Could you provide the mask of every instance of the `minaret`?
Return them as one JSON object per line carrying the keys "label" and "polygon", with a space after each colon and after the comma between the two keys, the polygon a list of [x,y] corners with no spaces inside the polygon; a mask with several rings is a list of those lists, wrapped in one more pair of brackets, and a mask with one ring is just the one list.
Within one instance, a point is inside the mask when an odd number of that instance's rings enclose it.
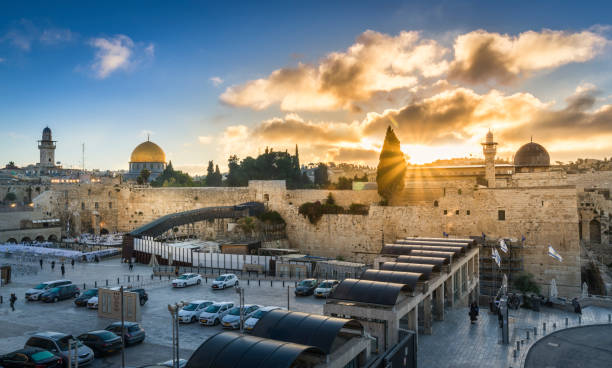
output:
{"label": "minaret", "polygon": [[489,132],[487,133],[485,142],[481,143],[483,147],[483,152],[485,159],[485,178],[487,181],[489,188],[495,188],[496,185],[495,180],[495,159],[497,142],[494,142],[492,133],[489,129]]}
{"label": "minaret", "polygon": [[42,140],[38,140],[38,146],[40,153],[40,161],[39,165],[41,170],[55,167],[55,160],[54,155],[56,146],[55,143],[57,142],[52,140],[52,133],[50,128],[46,127],[43,131],[42,136]]}

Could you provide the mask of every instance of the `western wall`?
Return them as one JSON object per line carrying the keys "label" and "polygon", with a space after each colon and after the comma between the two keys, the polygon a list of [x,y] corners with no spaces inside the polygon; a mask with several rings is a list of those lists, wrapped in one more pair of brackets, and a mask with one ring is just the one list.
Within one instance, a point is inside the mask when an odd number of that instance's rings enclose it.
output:
{"label": "western wall", "polygon": [[[375,190],[354,191],[350,190],[286,190],[284,181],[251,181],[248,188],[154,188],[125,185],[56,185],[34,199],[35,211],[50,214],[72,224],[72,232],[91,231],[95,223],[111,232],[129,231],[167,214],[208,206],[231,205],[252,201],[261,201],[280,213],[287,223],[287,235],[290,246],[304,253],[369,263],[380,250],[383,244],[405,236],[425,236],[440,237],[444,231],[452,236],[479,235],[484,232],[489,239],[502,237],[520,239],[524,235],[526,240],[523,252],[525,270],[533,274],[546,292],[550,279],[555,278],[560,292],[564,294],[577,293],[580,287],[580,254],[578,204],[575,186],[557,186],[489,188],[449,182],[450,186],[439,191],[440,196],[434,201],[423,201],[397,206],[379,206],[380,198]],[[368,215],[325,215],[315,226],[298,213],[299,205],[309,201],[324,200],[331,192],[337,204],[347,207],[352,203],[368,204],[370,208]],[[562,264],[547,255],[547,245],[551,245],[565,257]],[[501,221],[500,210],[504,215]]]}

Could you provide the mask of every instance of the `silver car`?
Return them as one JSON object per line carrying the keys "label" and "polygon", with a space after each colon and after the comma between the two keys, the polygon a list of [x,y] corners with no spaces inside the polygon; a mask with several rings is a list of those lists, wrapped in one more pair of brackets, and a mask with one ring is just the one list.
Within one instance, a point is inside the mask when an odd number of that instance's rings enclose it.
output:
{"label": "silver car", "polygon": [[71,280],[57,280],[53,281],[49,281],[39,284],[33,288],[27,290],[25,294],[25,299],[29,301],[33,301],[40,300],[40,295],[45,292],[53,288],[64,285],[72,284]]}
{"label": "silver car", "polygon": [[[236,329],[240,328],[240,307],[236,306],[229,311],[222,319],[222,327],[225,328]],[[243,311],[244,321],[245,321],[262,306],[250,304],[243,305]]]}
{"label": "silver car", "polygon": [[[71,335],[58,332],[40,332],[32,335],[26,342],[25,347],[36,347],[47,350],[54,354],[61,356],[64,361],[68,363],[70,351],[69,343],[71,340],[76,342],[78,365],[83,366],[90,364],[94,359],[94,352],[80,341]],[[72,352],[71,359],[73,367],[76,365],[74,349]]]}

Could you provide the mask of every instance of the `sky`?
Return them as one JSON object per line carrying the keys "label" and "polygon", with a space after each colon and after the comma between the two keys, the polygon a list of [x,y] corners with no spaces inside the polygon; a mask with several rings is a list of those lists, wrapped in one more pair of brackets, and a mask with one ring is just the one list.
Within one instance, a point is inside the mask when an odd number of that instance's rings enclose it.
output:
{"label": "sky", "polygon": [[400,139],[404,153],[413,164],[455,157],[483,157],[480,143],[489,129],[494,133],[499,156],[510,160],[515,150],[532,139],[548,148],[552,161],[612,157],[612,6],[609,2],[517,1],[425,1],[421,2],[299,1],[266,2],[124,1],[85,2],[79,1],[0,2],[0,160],[25,165],[38,162],[37,142],[45,125],[50,127],[57,142],[56,159],[66,168],[82,166],[81,144],[85,144],[85,164],[88,169],[127,169],[131,150],[148,137],[163,148],[172,164],[193,174],[204,172],[209,159],[225,168],[230,154],[241,158],[263,152],[266,147],[293,152],[297,143],[302,163],[328,161],[376,165],[386,126],[391,125]]}

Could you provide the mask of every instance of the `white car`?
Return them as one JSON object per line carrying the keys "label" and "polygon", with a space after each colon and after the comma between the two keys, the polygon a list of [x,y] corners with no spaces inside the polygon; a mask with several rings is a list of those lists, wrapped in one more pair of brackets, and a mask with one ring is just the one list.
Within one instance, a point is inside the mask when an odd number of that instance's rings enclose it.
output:
{"label": "white car", "polygon": [[196,300],[184,306],[178,313],[179,322],[188,323],[196,322],[199,318],[202,311],[203,311],[209,306],[214,303],[212,301]]}
{"label": "white car", "polygon": [[[225,328],[237,329],[240,328],[240,307],[236,306],[231,309],[222,319],[222,327]],[[244,320],[248,319],[254,312],[262,306],[250,304],[243,305],[243,312]]]}
{"label": "white car", "polygon": [[175,287],[185,287],[191,285],[200,285],[202,281],[202,279],[201,275],[194,273],[186,273],[175,279],[172,282],[172,286]]}
{"label": "white car", "polygon": [[218,325],[222,319],[229,311],[235,304],[231,302],[218,302],[210,305],[200,313],[199,321],[201,325],[206,325],[210,326],[213,325]]}
{"label": "white car", "polygon": [[[87,305],[85,306],[89,309],[98,309],[98,297],[97,295],[87,300]],[[112,290],[120,290],[120,288],[118,287],[113,287],[109,289]]]}
{"label": "white car", "polygon": [[314,296],[318,298],[325,297],[325,298],[329,296],[332,291],[339,285],[339,281],[337,280],[323,280],[318,286],[315,290],[313,294]]}
{"label": "white car", "polygon": [[217,277],[212,283],[212,289],[224,289],[227,287],[237,286],[239,285],[239,281],[236,275],[234,274],[222,274]]}
{"label": "white car", "polygon": [[265,306],[267,307],[262,307],[257,310],[247,319],[245,321],[244,327],[246,332],[253,330],[258,321],[270,311],[278,309],[282,309],[281,307],[273,306]]}

